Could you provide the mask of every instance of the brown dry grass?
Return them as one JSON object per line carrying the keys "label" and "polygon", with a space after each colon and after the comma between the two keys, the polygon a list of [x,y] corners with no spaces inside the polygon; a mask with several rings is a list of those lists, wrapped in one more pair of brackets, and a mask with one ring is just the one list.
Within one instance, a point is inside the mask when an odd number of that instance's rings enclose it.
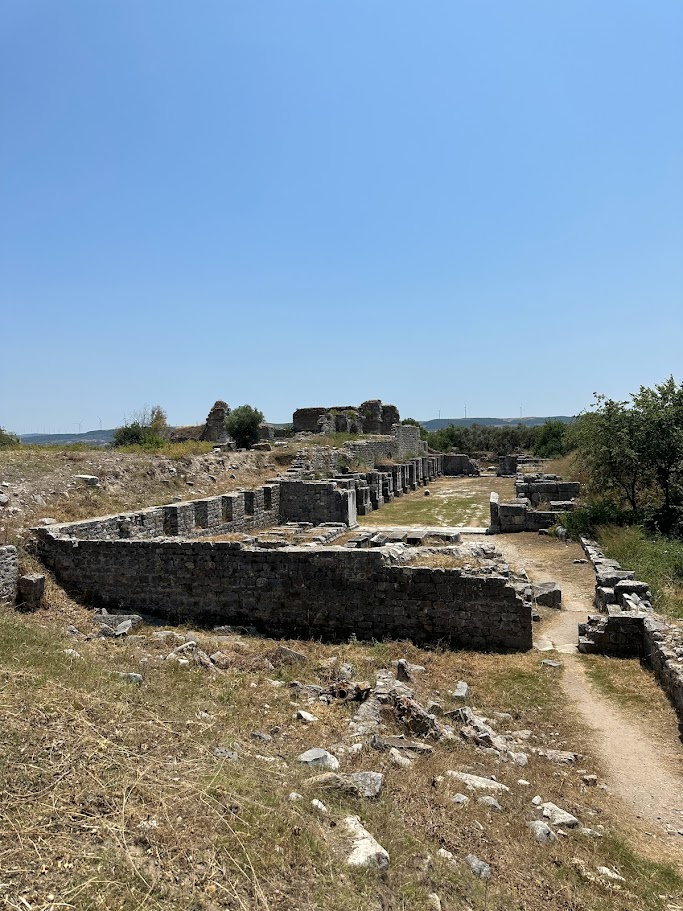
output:
{"label": "brown dry grass", "polygon": [[[309,746],[330,746],[345,737],[355,704],[311,705],[288,684],[293,679],[326,684],[333,672],[320,662],[333,656],[355,664],[358,679],[367,679],[400,656],[427,668],[415,683],[419,699],[438,698],[447,710],[455,704],[449,694],[458,678],[468,680],[477,709],[492,718],[495,711],[510,712],[512,721],[492,721],[497,729],[531,729],[530,744],[582,751],[584,734],[562,695],[558,673],[541,666],[539,654],[505,656],[421,650],[408,643],[343,644],[287,643],[307,656],[306,664],[265,671],[263,660],[276,644],[273,640],[197,633],[200,646],[211,653],[217,646],[232,658],[228,670],[218,675],[157,660],[170,651],[143,628],[144,640],[75,640],[62,632],[69,622],[89,632],[89,611],[73,603],[50,580],[47,609],[30,616],[0,614],[0,796],[0,906],[19,909],[291,909],[328,911],[428,909],[428,893],[438,892],[446,909],[473,908],[477,911],[666,908],[682,885],[670,868],[648,862],[625,844],[606,792],[583,787],[580,772],[532,756],[526,769],[498,762],[459,740],[443,745],[406,772],[393,767],[385,754],[368,749],[358,758],[343,760],[342,770],[375,769],[385,773],[385,791],[377,803],[311,792],[294,757]],[[575,834],[551,846],[536,845],[527,828],[535,792],[575,812],[587,825],[605,824],[609,834],[599,841]],[[392,855],[390,870],[382,877],[348,870],[343,861],[345,843],[337,821],[354,812]],[[496,775],[512,788],[501,800],[506,812],[494,813],[473,800],[460,809],[449,800],[457,785],[439,777],[451,768]],[[602,864],[616,867],[628,881],[620,891],[591,882],[586,874]],[[472,877],[461,860],[469,852],[491,863],[494,875],[488,889]],[[136,688],[114,676],[117,670],[142,672],[145,682]],[[293,718],[297,705],[317,714],[319,723],[307,727]],[[223,761],[213,753],[215,746],[238,749],[238,762]],[[330,817],[318,817],[308,800],[318,795],[330,809]],[[436,855],[442,846],[459,858],[455,868]],[[261,744],[250,736],[255,729],[271,734],[273,741]],[[286,796],[295,789],[307,798],[292,804]],[[69,647],[79,650],[80,660],[64,655]],[[600,773],[587,757],[581,767]],[[532,783],[527,789],[515,783],[522,776]]]}
{"label": "brown dry grass", "polygon": [[[127,454],[115,450],[57,449],[50,447],[23,447],[15,450],[0,450],[0,480],[10,483],[10,506],[20,505],[22,511],[13,515],[6,509],[0,509],[0,543],[14,543],[21,529],[36,524],[41,517],[48,516],[58,521],[74,521],[98,515],[105,515],[169,503],[176,496],[193,499],[260,485],[277,473],[267,453],[213,453],[177,460],[142,452]],[[76,474],[93,474],[101,478],[101,486],[93,489],[73,481]],[[33,495],[41,495],[47,504],[41,507],[34,502]],[[14,497],[14,490],[21,491],[21,498]]]}

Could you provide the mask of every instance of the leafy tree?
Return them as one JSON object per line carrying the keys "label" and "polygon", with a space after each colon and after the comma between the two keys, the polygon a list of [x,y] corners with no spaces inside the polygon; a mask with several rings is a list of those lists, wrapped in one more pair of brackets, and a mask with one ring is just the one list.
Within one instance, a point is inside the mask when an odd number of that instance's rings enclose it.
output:
{"label": "leafy tree", "polygon": [[679,386],[671,375],[665,382],[652,388],[641,386],[639,392],[633,396],[633,410],[638,413],[645,432],[640,435],[637,442],[641,459],[652,473],[664,499],[664,510],[669,511],[676,501],[680,501],[683,476],[683,381]]}
{"label": "leafy tree", "polygon": [[554,458],[564,455],[567,451],[566,445],[568,425],[565,422],[556,420],[549,420],[539,427],[535,428],[535,438],[533,446],[533,454],[541,458]]}
{"label": "leafy tree", "polygon": [[15,448],[21,446],[20,439],[18,436],[7,431],[0,425],[0,449],[7,448]]}
{"label": "leafy tree", "polygon": [[573,431],[573,436],[590,477],[590,486],[594,492],[602,493],[616,491],[627,500],[633,510],[638,509],[640,492],[646,485],[647,468],[640,451],[640,443],[643,433],[641,415],[622,401],[616,401],[596,393],[594,411],[581,414]]}
{"label": "leafy tree", "polygon": [[261,411],[249,405],[241,405],[231,411],[225,420],[225,427],[227,431],[237,444],[239,448],[249,448],[259,440],[259,426],[264,420],[264,416]]}
{"label": "leafy tree", "polygon": [[146,407],[134,414],[132,419],[114,430],[113,444],[115,447],[137,445],[152,449],[159,448],[165,443],[165,439],[168,429],[166,414],[162,406],[156,405],[150,409]]}

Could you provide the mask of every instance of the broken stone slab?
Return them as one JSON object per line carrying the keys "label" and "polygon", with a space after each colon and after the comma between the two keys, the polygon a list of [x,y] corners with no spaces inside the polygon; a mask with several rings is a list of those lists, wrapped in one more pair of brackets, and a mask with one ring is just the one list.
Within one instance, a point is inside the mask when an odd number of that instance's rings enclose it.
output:
{"label": "broken stone slab", "polygon": [[281,645],[276,648],[271,659],[272,663],[276,665],[280,664],[293,665],[306,663],[308,659],[306,655]]}
{"label": "broken stone slab", "polygon": [[74,479],[82,482],[85,486],[92,487],[98,487],[100,483],[100,479],[96,476],[84,474],[79,474],[74,476]]}
{"label": "broken stone slab", "polygon": [[540,820],[533,820],[528,823],[528,825],[534,835],[536,841],[542,844],[550,843],[557,840],[557,837],[548,824]]}
{"label": "broken stone slab", "polygon": [[553,803],[549,802],[540,805],[539,809],[542,811],[544,817],[549,819],[551,825],[556,826],[562,826],[568,828],[575,828],[580,825],[579,820],[574,816]]}
{"label": "broken stone slab", "polygon": [[541,661],[541,665],[553,668],[557,668],[561,667],[561,663],[550,659],[544,659]]}
{"label": "broken stone slab", "polygon": [[542,606],[553,608],[560,608],[562,599],[561,590],[558,584],[554,582],[543,582],[532,584],[532,592],[536,603]]}
{"label": "broken stone slab", "polygon": [[464,784],[471,790],[489,790],[501,792],[508,792],[511,790],[506,785],[494,779],[462,772],[451,770],[447,770],[446,775],[460,781]]}
{"label": "broken stone slab", "polygon": [[339,769],[339,762],[337,758],[323,748],[312,748],[299,755],[296,760],[310,768],[319,768],[334,772]]}
{"label": "broken stone slab", "polygon": [[402,736],[382,736],[375,734],[372,738],[370,744],[373,748],[380,750],[389,750],[394,749],[402,751],[408,751],[420,754],[430,754],[434,751],[432,747],[419,741],[409,740]]}
{"label": "broken stone slab", "polygon": [[344,819],[344,825],[348,833],[352,838],[352,849],[346,861],[349,866],[382,871],[388,868],[390,861],[389,854],[362,825],[358,816],[349,816]]}
{"label": "broken stone slab", "polygon": [[411,767],[413,765],[413,761],[406,755],[402,754],[399,750],[393,747],[389,751],[389,757],[392,764],[400,768],[406,769]]}
{"label": "broken stone slab", "polygon": [[328,771],[316,775],[306,780],[305,784],[306,788],[322,791],[336,792],[344,795],[356,797],[361,796],[359,788],[356,782],[348,775],[340,774],[335,772]]}

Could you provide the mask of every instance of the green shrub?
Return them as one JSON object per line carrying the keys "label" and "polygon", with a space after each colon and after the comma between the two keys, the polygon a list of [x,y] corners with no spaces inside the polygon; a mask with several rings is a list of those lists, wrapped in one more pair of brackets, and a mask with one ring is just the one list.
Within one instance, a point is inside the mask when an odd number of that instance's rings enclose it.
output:
{"label": "green shrub", "polygon": [[140,412],[135,414],[132,420],[114,430],[113,444],[115,447],[132,446],[137,446],[147,449],[159,449],[165,444],[168,427],[165,411],[158,405],[149,409],[145,408]]}
{"label": "green shrub", "polygon": [[0,449],[18,448],[21,445],[20,438],[16,435],[9,432],[0,426]]}
{"label": "green shrub", "polygon": [[259,428],[264,419],[263,412],[249,405],[241,405],[231,411],[225,420],[225,428],[240,448],[249,448],[259,440]]}

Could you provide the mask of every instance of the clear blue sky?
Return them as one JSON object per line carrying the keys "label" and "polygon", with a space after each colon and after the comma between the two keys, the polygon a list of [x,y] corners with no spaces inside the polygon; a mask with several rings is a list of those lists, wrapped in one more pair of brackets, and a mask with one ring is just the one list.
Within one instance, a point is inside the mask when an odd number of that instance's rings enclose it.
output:
{"label": "clear blue sky", "polygon": [[259,406],[271,421],[289,420],[295,406],[349,404],[376,397],[397,404],[404,416],[516,415],[573,413],[589,404],[594,390],[618,397],[683,371],[683,9],[681,0],[258,0],[0,0],[0,424],[20,432],[114,426],[143,403],[164,405],[173,424],[200,421],[216,398]]}

